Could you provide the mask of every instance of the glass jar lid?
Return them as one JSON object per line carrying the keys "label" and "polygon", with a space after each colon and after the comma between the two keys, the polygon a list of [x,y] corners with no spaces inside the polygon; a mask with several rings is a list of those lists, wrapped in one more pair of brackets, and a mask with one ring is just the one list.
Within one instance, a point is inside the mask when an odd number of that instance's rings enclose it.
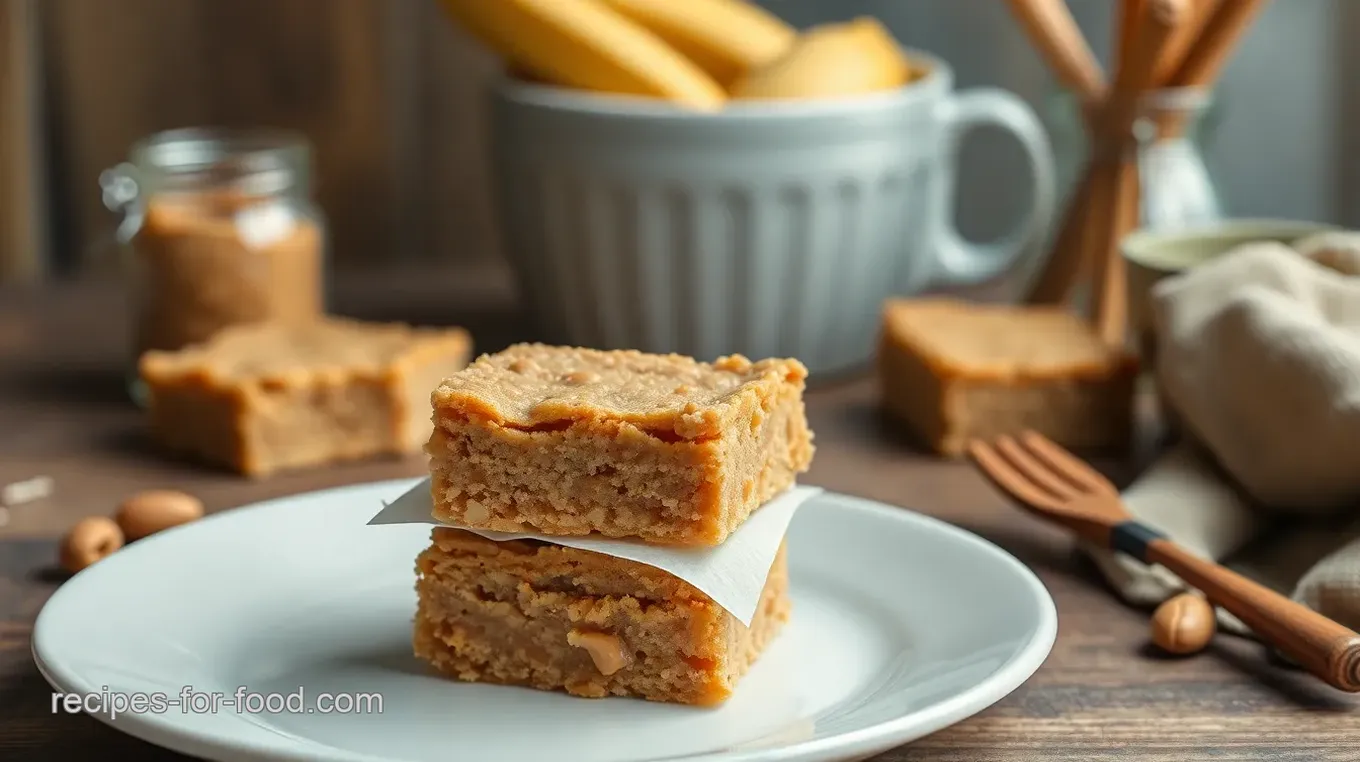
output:
{"label": "glass jar lid", "polygon": [[124,208],[139,195],[159,191],[190,191],[226,188],[249,196],[266,196],[286,193],[305,194],[309,191],[310,147],[305,137],[292,131],[260,128],[247,129],[194,127],[170,130],[154,134],[136,143],[130,153],[130,161],[103,173],[100,179],[106,206],[115,210]]}

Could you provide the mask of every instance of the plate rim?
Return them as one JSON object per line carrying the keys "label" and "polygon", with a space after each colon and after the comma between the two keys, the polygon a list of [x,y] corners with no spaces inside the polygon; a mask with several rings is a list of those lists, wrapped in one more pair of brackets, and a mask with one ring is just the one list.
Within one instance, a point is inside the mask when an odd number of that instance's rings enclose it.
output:
{"label": "plate rim", "polygon": [[[1015,691],[1038,671],[1050,655],[1057,636],[1058,616],[1054,599],[1035,573],[1006,549],[969,530],[917,510],[825,488],[818,497],[846,501],[859,510],[934,532],[943,532],[1002,562],[1024,585],[1034,600],[1038,621],[1027,642],[993,672],[960,693],[893,719],[818,739],[804,740],[782,746],[741,750],[727,749],[661,758],[640,759],[635,762],[823,762],[827,760],[862,759],[934,733],[976,715]],[[172,751],[217,760],[263,760],[273,762],[311,762],[330,759],[339,762],[395,762],[395,758],[375,756],[331,746],[300,736],[293,742],[318,745],[318,752],[262,747],[247,741],[219,741],[178,727],[172,722],[156,722],[157,715],[127,714],[115,721],[101,713],[90,716],[118,731]],[[208,522],[236,520],[245,513],[261,511],[304,497],[321,497],[338,492],[415,485],[422,479],[405,477],[344,485],[271,498],[214,513],[188,525],[172,528],[124,549],[120,553],[154,552],[155,545],[172,540],[176,533]],[[70,579],[47,599],[34,622],[29,648],[39,673],[57,691],[79,693],[93,691],[77,677],[50,663],[39,652],[44,619],[54,601],[58,601]],[[97,572],[100,563],[74,576]]]}

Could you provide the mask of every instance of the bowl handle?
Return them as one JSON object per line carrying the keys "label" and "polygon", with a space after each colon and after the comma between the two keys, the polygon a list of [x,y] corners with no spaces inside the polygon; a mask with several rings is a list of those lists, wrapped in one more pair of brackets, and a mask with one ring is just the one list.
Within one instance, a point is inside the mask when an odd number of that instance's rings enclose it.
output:
{"label": "bowl handle", "polygon": [[[956,94],[941,101],[937,111],[943,133],[942,155],[955,166],[942,167],[934,205],[937,211],[932,242],[936,254],[931,282],[933,286],[966,286],[988,281],[1010,271],[1022,261],[1022,255],[1039,255],[1053,217],[1056,199],[1053,151],[1045,131],[1035,114],[1025,102],[1009,92],[995,89],[977,89]],[[962,139],[973,127],[994,124],[1018,138],[1030,166],[1032,199],[1029,211],[1013,231],[995,242],[971,243],[962,237],[954,222],[955,183]]]}

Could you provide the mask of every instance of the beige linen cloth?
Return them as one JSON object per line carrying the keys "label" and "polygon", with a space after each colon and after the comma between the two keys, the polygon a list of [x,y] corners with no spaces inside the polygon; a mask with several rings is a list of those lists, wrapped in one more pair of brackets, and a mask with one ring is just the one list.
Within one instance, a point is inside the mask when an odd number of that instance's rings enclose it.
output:
{"label": "beige linen cloth", "polygon": [[[1360,629],[1360,276],[1360,233],[1330,233],[1308,239],[1291,248],[1277,243],[1250,243],[1188,272],[1162,280],[1152,292],[1152,310],[1158,345],[1155,370],[1163,397],[1178,419],[1182,440],[1123,493],[1134,516],[1196,553],[1223,562],[1354,629]],[[1137,605],[1156,605],[1184,587],[1171,573],[1095,547],[1085,548],[1123,598]],[[1245,626],[1220,610],[1220,623],[1227,629],[1245,634]]]}

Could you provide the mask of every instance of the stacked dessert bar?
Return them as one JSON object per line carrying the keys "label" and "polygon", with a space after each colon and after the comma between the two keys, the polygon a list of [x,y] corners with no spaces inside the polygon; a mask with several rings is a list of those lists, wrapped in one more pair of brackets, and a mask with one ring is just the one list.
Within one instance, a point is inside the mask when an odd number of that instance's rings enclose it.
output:
{"label": "stacked dessert bar", "polygon": [[[802,398],[806,369],[796,361],[727,357],[710,364],[679,356],[518,344],[480,359],[442,383],[432,396],[435,428],[428,445],[435,519],[471,529],[563,536],[591,535],[673,547],[717,547],[765,503],[789,488],[810,463],[813,451]],[[721,703],[788,617],[787,574],[783,547],[769,573],[759,607],[748,627],[683,579],[641,563],[537,540],[492,541],[472,532],[441,525],[417,561],[416,655],[459,680],[522,685],[592,697],[615,695],[700,705]]]}

